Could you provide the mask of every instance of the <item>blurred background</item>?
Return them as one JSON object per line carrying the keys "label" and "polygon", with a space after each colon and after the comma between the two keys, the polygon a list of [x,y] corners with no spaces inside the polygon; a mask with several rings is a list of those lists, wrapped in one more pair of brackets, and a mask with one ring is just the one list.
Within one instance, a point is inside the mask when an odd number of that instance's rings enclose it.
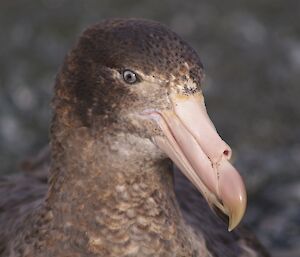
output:
{"label": "blurred background", "polygon": [[285,257],[300,256],[300,77],[300,1],[260,0],[242,1],[192,0],[188,1],[176,0],[143,1],[137,0],[118,1],[106,0],[12,0],[0,1],[0,174],[9,174],[17,171],[21,160],[38,152],[48,141],[48,129],[51,113],[49,105],[52,94],[55,75],[60,66],[67,51],[72,45],[78,35],[87,25],[109,17],[138,17],[152,19],[165,23],[179,34],[197,50],[205,67],[207,76],[204,90],[209,113],[223,138],[231,145],[234,151],[234,161],[245,179],[249,196],[249,205],[244,223],[249,225],[256,233],[265,246],[276,256]]}

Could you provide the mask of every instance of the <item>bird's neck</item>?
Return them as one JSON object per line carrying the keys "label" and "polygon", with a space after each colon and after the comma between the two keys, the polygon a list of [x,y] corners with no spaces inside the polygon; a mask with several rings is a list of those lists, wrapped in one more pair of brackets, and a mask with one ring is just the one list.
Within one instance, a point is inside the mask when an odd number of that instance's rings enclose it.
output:
{"label": "bird's neck", "polygon": [[52,210],[54,227],[58,230],[69,235],[62,237],[67,240],[68,244],[79,245],[91,253],[103,252],[103,249],[115,254],[106,256],[124,256],[134,251],[141,257],[143,252],[160,251],[170,252],[179,247],[178,243],[190,244],[186,229],[183,223],[174,192],[172,168],[169,160],[155,155],[157,151],[153,147],[151,142],[131,135],[121,133],[117,134],[93,137],[84,129],[71,133],[62,141],[54,140],[53,144],[51,184],[47,200],[48,207]]}

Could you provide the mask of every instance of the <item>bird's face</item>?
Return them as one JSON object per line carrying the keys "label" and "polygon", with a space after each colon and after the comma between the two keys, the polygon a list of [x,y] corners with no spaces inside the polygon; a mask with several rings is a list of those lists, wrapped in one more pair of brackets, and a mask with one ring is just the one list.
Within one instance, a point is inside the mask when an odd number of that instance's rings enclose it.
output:
{"label": "bird's face", "polygon": [[[177,35],[158,23],[136,20],[112,20],[95,26],[85,32],[74,51],[76,57],[72,59],[73,65],[69,63],[66,73],[70,73],[77,65],[82,71],[73,73],[74,82],[72,88],[66,91],[75,96],[78,116],[85,120],[89,126],[102,126],[107,119],[106,125],[119,119],[130,132],[152,141],[158,151],[162,152],[171,159],[204,196],[210,205],[218,208],[229,217],[229,231],[237,226],[244,214],[246,206],[246,194],[243,182],[239,174],[230,163],[231,149],[219,136],[206,111],[201,85],[203,78],[203,68],[198,56],[193,49],[180,39]],[[81,69],[85,63],[85,71]]]}
{"label": "bird's face", "polygon": [[121,112],[122,119],[126,119],[126,123],[131,125],[140,136],[148,138],[176,164],[189,180],[193,183],[206,199],[209,204],[218,208],[229,217],[229,231],[237,226],[244,214],[246,205],[246,196],[244,184],[239,174],[231,164],[229,160],[231,156],[231,148],[221,139],[207,113],[201,88],[201,86],[194,82],[189,76],[189,68],[187,63],[185,63],[186,69],[183,69],[181,79],[179,79],[172,74],[168,74],[169,79],[160,78],[156,78],[155,73],[148,75],[142,73],[142,71],[125,69],[123,72],[115,74],[116,78],[123,80],[124,85],[135,98],[130,107],[125,109]]}

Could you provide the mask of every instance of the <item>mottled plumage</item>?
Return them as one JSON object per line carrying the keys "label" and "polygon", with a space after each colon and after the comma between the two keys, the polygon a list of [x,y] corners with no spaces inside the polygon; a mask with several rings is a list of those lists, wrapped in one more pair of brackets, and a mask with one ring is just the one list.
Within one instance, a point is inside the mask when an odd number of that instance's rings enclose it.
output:
{"label": "mottled plumage", "polygon": [[[151,141],[151,135],[161,133],[155,125],[147,120],[137,118],[132,114],[145,108],[170,108],[170,104],[163,96],[168,95],[168,88],[174,84],[182,84],[186,94],[192,94],[196,91],[200,91],[203,77],[203,67],[197,55],[192,48],[170,30],[156,22],[132,19],[116,19],[102,22],[87,29],[67,56],[56,80],[51,129],[51,162],[46,158],[37,165],[26,165],[28,172],[22,175],[1,180],[0,220],[1,224],[0,245],[0,256],[39,256],[75,257],[80,256],[179,256],[231,256],[269,256],[257,247],[253,248],[239,230],[230,233],[226,231],[226,227],[209,209],[202,197],[182,175],[175,171],[175,191],[172,163]],[[123,69],[135,70],[144,84],[126,85],[121,76]],[[192,89],[185,83],[189,79],[198,86]],[[50,172],[49,186],[45,185],[44,178]],[[43,169],[37,176],[33,171]]]}

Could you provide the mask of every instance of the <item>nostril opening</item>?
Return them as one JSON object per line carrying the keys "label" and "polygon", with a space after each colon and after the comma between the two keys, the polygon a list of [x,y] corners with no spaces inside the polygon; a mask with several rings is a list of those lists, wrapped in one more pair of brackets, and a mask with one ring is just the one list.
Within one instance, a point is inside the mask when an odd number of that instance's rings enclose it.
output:
{"label": "nostril opening", "polygon": [[229,160],[231,159],[231,155],[232,155],[231,149],[227,149],[223,151],[223,153],[226,159]]}

